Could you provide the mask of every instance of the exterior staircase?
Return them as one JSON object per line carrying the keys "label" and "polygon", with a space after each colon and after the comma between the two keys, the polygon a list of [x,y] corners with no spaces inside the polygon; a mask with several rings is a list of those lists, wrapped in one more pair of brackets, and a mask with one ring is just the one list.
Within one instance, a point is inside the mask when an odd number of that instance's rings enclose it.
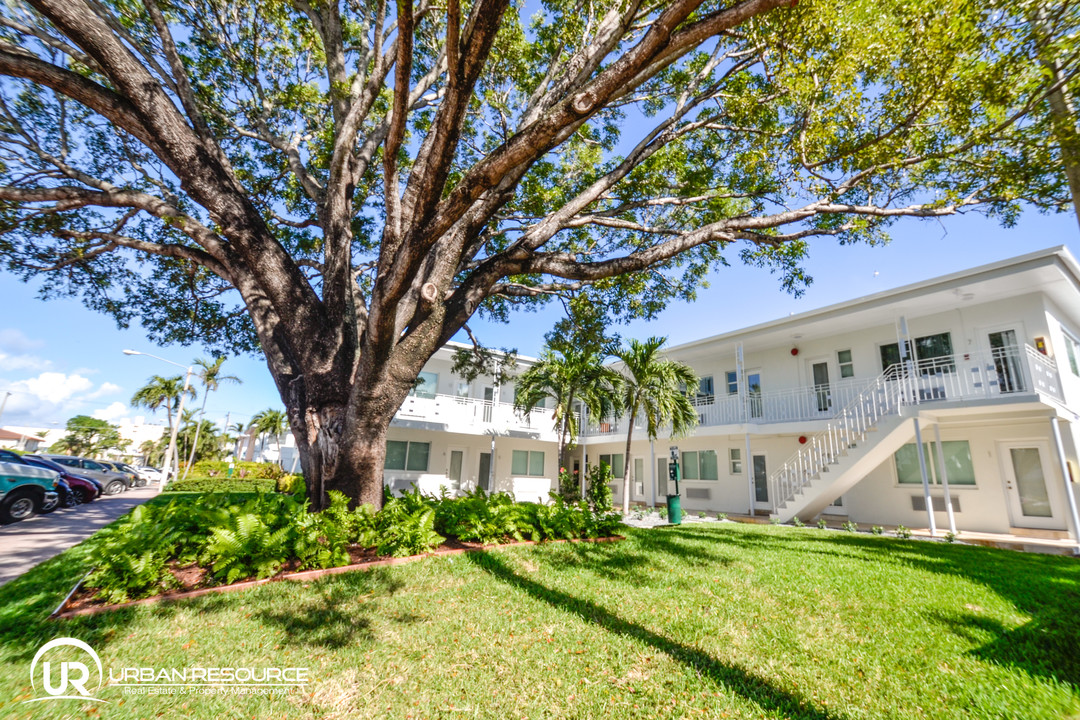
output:
{"label": "exterior staircase", "polygon": [[892,366],[873,381],[836,415],[823,431],[810,439],[770,477],[770,497],[775,498],[772,519],[781,523],[789,522],[797,516],[805,522],[811,520],[910,440],[914,433],[914,421],[906,407],[916,404],[920,384],[912,372],[905,372],[901,366]]}

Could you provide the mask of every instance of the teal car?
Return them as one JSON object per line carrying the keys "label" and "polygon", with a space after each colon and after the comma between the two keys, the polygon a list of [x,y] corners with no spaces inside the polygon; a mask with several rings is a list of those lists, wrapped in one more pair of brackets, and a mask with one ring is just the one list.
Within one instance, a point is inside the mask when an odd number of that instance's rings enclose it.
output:
{"label": "teal car", "polygon": [[50,512],[56,508],[59,503],[57,488],[59,484],[59,474],[54,471],[43,468],[20,464],[0,462],[0,523],[9,523],[25,519],[35,514],[42,514]]}

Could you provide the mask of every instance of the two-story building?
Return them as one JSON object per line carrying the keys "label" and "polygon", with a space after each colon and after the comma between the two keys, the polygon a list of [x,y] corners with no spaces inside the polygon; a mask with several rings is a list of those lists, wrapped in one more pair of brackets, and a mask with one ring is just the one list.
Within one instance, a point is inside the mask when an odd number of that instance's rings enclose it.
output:
{"label": "two-story building", "polygon": [[[782,522],[835,513],[863,523],[927,527],[929,502],[937,528],[1004,533],[1023,527],[1076,532],[1075,482],[1079,480],[1080,414],[1080,266],[1064,247],[1030,254],[669,348],[666,355],[691,365],[702,379],[697,397],[700,423],[691,437],[650,441],[640,429],[634,434],[632,501],[653,503],[667,495],[669,446],[677,445],[682,467],[682,504],[688,510],[767,513]],[[619,478],[625,471],[625,428],[610,420],[591,425],[586,444],[589,461],[609,460]]]}
{"label": "two-story building", "polygon": [[[686,510],[766,515],[782,522],[831,514],[867,524],[927,526],[932,518],[939,530],[1005,533],[1032,528],[1076,535],[1075,481],[1080,480],[1080,267],[1067,249],[1060,246],[669,348],[666,356],[690,364],[701,378],[696,398],[699,424],[690,437],[650,439],[637,427],[631,444],[632,502],[663,505],[668,490],[670,446],[676,446],[681,468],[683,506]],[[482,378],[469,382],[452,373],[452,354],[462,346],[451,343],[433,357],[390,427],[384,479],[396,492],[413,486],[430,493],[467,491],[477,487],[514,493],[519,499],[545,500],[557,479],[556,439],[550,410],[514,411],[514,384]],[[616,500],[621,501],[627,427],[620,418],[590,418],[573,466],[606,462],[614,469]],[[536,361],[519,357],[519,372]],[[280,460],[288,467],[291,455],[286,447]]]}

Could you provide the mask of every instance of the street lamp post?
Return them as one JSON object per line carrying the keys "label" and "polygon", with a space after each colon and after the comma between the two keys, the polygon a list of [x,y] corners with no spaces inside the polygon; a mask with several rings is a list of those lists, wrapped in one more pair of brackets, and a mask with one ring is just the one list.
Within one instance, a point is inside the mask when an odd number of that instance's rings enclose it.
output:
{"label": "street lamp post", "polygon": [[143,352],[126,349],[122,351],[126,355],[141,355],[153,358],[172,365],[186,369],[185,382],[184,387],[180,395],[180,399],[174,423],[171,428],[171,436],[163,465],[165,476],[158,487],[161,488],[170,475],[175,476],[179,469],[173,467],[176,459],[176,448],[178,432],[183,410],[185,398],[189,388],[191,375],[194,369],[190,366],[185,366],[158,356]]}

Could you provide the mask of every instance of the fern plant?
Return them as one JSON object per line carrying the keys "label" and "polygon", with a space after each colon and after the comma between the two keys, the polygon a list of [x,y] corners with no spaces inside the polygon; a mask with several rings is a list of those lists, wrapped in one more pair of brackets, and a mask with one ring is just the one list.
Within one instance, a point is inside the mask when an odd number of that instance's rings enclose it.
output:
{"label": "fern plant", "polygon": [[395,498],[388,502],[378,516],[379,535],[377,545],[377,552],[381,555],[388,555],[399,557],[426,553],[441,544],[446,539],[435,531],[435,508],[427,503],[418,503]]}
{"label": "fern plant", "polygon": [[204,551],[203,561],[211,566],[213,574],[227,583],[233,583],[240,579],[253,576],[260,579],[270,577],[277,573],[289,555],[288,550],[294,529],[288,526],[274,529],[260,516],[250,511],[231,518],[227,525],[211,528],[211,537]]}

